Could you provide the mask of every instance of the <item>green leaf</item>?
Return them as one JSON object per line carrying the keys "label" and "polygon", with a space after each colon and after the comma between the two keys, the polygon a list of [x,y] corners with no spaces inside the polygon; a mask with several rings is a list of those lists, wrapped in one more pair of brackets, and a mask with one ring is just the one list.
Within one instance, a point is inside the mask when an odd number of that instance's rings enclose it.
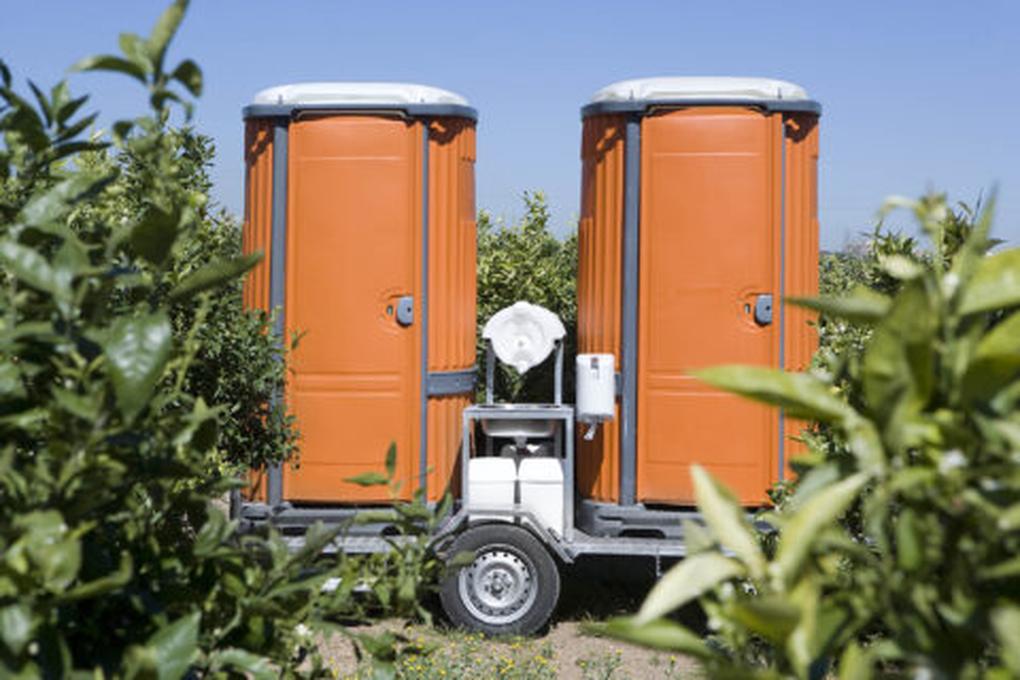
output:
{"label": "green leaf", "polygon": [[51,125],[53,121],[53,112],[50,106],[50,103],[46,97],[38,87],[30,79],[28,83],[38,104],[40,110],[43,112],[45,119],[47,125]]}
{"label": "green leaf", "polygon": [[879,264],[884,271],[891,277],[901,280],[911,280],[917,278],[923,274],[925,270],[923,265],[911,258],[901,254],[879,254],[878,259]]}
{"label": "green leaf", "polygon": [[70,533],[62,515],[54,510],[32,512],[16,517],[13,523],[15,528],[24,533],[11,551],[17,554],[19,550],[27,555],[32,568],[45,588],[53,593],[63,592],[76,577],[81,565],[81,546],[77,537]]}
{"label": "green leaf", "polygon": [[159,265],[165,262],[177,237],[179,217],[174,211],[168,212],[155,205],[149,205],[142,217],[132,228],[130,239],[131,246],[136,253],[152,264]]}
{"label": "green leaf", "polygon": [[789,417],[827,422],[841,421],[853,410],[836,395],[828,385],[811,375],[802,373],[790,373],[757,366],[720,366],[697,371],[697,377],[714,386],[755,400],[784,408]]}
{"label": "green leaf", "polygon": [[32,618],[31,608],[26,603],[15,603],[0,609],[0,637],[11,654],[15,657],[20,655],[31,638],[35,627]]}
{"label": "green leaf", "polygon": [[69,602],[79,600],[89,599],[112,592],[121,588],[129,582],[133,574],[133,561],[129,552],[122,552],[117,569],[99,578],[77,586],[60,595],[58,599],[62,602]]}
{"label": "green leaf", "polygon": [[[901,426],[919,414],[928,402],[935,386],[934,348],[938,315],[933,308],[934,303],[922,280],[906,283],[895,299],[889,314],[876,329],[865,351],[862,364],[863,393],[870,413],[883,428],[883,433],[894,447],[907,448],[909,432]],[[886,428],[887,423],[896,423],[896,428]]]}
{"label": "green leaf", "polygon": [[691,472],[697,504],[709,527],[723,546],[733,551],[749,570],[753,577],[758,578],[765,573],[765,561],[758,543],[747,520],[743,509],[728,490],[723,487],[699,465],[692,465]]}
{"label": "green leaf", "polygon": [[707,644],[698,636],[686,628],[674,622],[661,619],[638,625],[632,618],[618,617],[603,623],[590,623],[582,626],[583,630],[591,634],[614,638],[644,646],[669,651],[674,651],[704,659],[709,659],[715,656]]}
{"label": "green leaf", "polygon": [[14,398],[24,398],[26,394],[20,371],[15,363],[6,361],[0,364],[0,396],[7,399]]}
{"label": "green leaf", "polygon": [[963,386],[965,398],[970,399],[991,397],[1003,387],[1015,380],[1020,369],[1020,312],[1015,312],[985,335],[978,344],[963,377]]}
{"label": "green leaf", "polygon": [[839,667],[838,677],[842,680],[869,680],[873,677],[872,668],[872,660],[869,654],[861,649],[857,643],[850,643],[844,651],[839,661]]}
{"label": "green leaf", "polygon": [[172,345],[172,328],[166,313],[162,311],[139,317],[124,317],[117,319],[109,331],[103,347],[120,411],[129,421],[145,407],[169,357]]}
{"label": "green leaf", "polygon": [[991,615],[992,625],[999,642],[1002,658],[1009,670],[1020,677],[1020,607],[1012,605],[1007,605],[995,609]]}
{"label": "green leaf", "polygon": [[175,0],[162,14],[154,26],[146,43],[146,49],[150,58],[158,69],[161,68],[167,48],[182,20],[188,4],[187,0]]}
{"label": "green leaf", "polygon": [[760,596],[753,599],[742,600],[731,604],[729,610],[733,618],[752,631],[781,646],[797,627],[802,615],[797,606],[783,598],[776,596]]}
{"label": "green leaf", "polygon": [[344,478],[343,481],[365,487],[372,486],[384,486],[388,484],[389,480],[384,474],[376,471],[370,471],[352,477]]}
{"label": "green leaf", "polygon": [[211,264],[185,277],[170,293],[170,299],[177,301],[189,298],[201,292],[215,288],[247,272],[262,260],[262,253],[254,253]]}
{"label": "green leaf", "polygon": [[966,315],[997,310],[1020,304],[1020,248],[1014,248],[985,257],[981,260],[973,277],[966,284],[960,304],[959,313]]}
{"label": "green leaf", "polygon": [[60,106],[56,114],[56,118],[59,125],[64,125],[90,98],[86,95],[68,101]]}
{"label": "green leaf", "polygon": [[101,400],[93,396],[79,394],[54,386],[51,391],[56,405],[75,416],[88,422],[95,421],[102,406]]}
{"label": "green leaf", "polygon": [[56,301],[68,301],[71,296],[72,273],[66,270],[55,268],[36,250],[7,239],[0,242],[0,264],[21,281],[31,287],[50,294]]}
{"label": "green leaf", "polygon": [[922,538],[918,530],[916,513],[907,507],[900,513],[895,522],[897,562],[901,569],[908,572],[916,570],[922,563],[923,553]]}
{"label": "green leaf", "polygon": [[177,680],[183,677],[198,656],[198,635],[201,618],[201,613],[197,611],[182,617],[160,629],[145,644],[153,653],[156,664],[157,677],[161,680]]}
{"label": "green leaf", "polygon": [[786,584],[794,583],[820,532],[834,523],[845,511],[857,496],[868,480],[868,474],[858,473],[812,496],[790,517],[784,526],[780,537],[774,564],[778,574]]}
{"label": "green leaf", "polygon": [[138,34],[130,33],[121,33],[119,37],[119,45],[122,51],[129,61],[137,66],[143,73],[147,74],[151,73],[153,69],[153,65],[147,53],[145,44]]}
{"label": "green leaf", "polygon": [[1020,528],[1020,503],[1016,503],[1006,508],[999,517],[997,523],[999,530],[1005,532],[1009,532]]}
{"label": "green leaf", "polygon": [[978,571],[978,577],[983,580],[991,580],[1011,578],[1020,576],[1020,555],[991,566],[984,567]]}
{"label": "green leaf", "polygon": [[865,323],[871,323],[880,320],[889,310],[891,303],[889,298],[863,286],[858,286],[849,296],[841,297],[793,297],[788,299],[792,304],[817,311],[827,316]]}
{"label": "green leaf", "polygon": [[269,659],[242,649],[234,648],[229,648],[215,651],[210,657],[212,664],[221,668],[233,669],[255,680],[273,680],[277,677],[277,673]]}
{"label": "green leaf", "polygon": [[646,598],[640,610],[633,620],[635,625],[641,625],[647,623],[681,607],[719,584],[741,575],[744,571],[740,564],[731,559],[717,553],[707,552],[687,557],[669,570],[655,585]]}
{"label": "green leaf", "polygon": [[97,55],[84,58],[71,67],[71,71],[106,71],[123,73],[132,77],[146,85],[146,73],[141,67],[129,60],[111,55]]}
{"label": "green leaf", "polygon": [[201,69],[193,60],[188,59],[183,61],[176,67],[171,76],[182,84],[193,96],[197,97],[201,95],[203,87],[203,77]]}
{"label": "green leaf", "polygon": [[787,502],[785,508],[786,512],[794,512],[798,509],[809,499],[820,493],[824,493],[829,486],[840,479],[841,473],[837,464],[828,463],[812,468],[809,472],[798,478],[794,493]]}
{"label": "green leaf", "polygon": [[686,553],[690,555],[706,551],[715,547],[716,541],[708,529],[701,522],[690,519],[683,519],[681,523],[682,525],[682,532]]}
{"label": "green leaf", "polygon": [[391,480],[394,479],[396,473],[397,451],[397,447],[395,442],[392,442],[387,451],[385,462],[385,468],[387,477]]}

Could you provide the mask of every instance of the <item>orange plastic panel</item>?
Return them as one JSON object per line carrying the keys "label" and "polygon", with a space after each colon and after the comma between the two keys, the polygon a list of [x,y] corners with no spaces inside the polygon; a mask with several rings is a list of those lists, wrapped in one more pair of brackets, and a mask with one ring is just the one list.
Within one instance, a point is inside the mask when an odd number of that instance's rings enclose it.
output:
{"label": "orange plastic panel", "polygon": [[[476,300],[476,238],[474,181],[475,129],[473,122],[462,118],[443,118],[432,121],[430,128],[429,161],[429,301],[428,371],[452,371],[469,369],[475,364]],[[427,426],[428,462],[427,493],[429,501],[437,501],[451,488],[460,451],[463,409],[471,403],[470,394],[429,398]]]}
{"label": "orange plastic panel", "polygon": [[[786,264],[785,290],[788,297],[817,295],[819,287],[819,269],[817,164],[819,155],[818,118],[814,114],[789,115],[785,120],[786,174],[785,188]],[[789,304],[786,308],[785,365],[786,370],[801,371],[808,367],[818,344],[817,329],[810,324],[817,318],[813,312]],[[806,447],[795,439],[806,426],[805,422],[787,418],[784,426],[786,474],[790,474],[788,463],[792,457],[805,451]]]}
{"label": "orange plastic panel", "polygon": [[[302,434],[299,469],[284,468],[284,497],[292,501],[375,502],[389,499],[385,488],[359,487],[342,480],[367,471],[382,471],[386,451],[392,442],[398,445],[397,479],[403,481],[402,494],[406,498],[414,487],[419,447],[421,220],[421,125],[387,117],[345,115],[292,121],[289,133],[286,328],[305,333],[293,356],[288,396]],[[398,299],[407,294],[415,297],[415,322],[405,328],[395,321]]]}
{"label": "orange plastic panel", "polygon": [[[689,467],[698,462],[736,492],[743,503],[762,503],[777,466],[777,416],[771,409],[710,388],[690,375],[702,367],[731,363],[777,365],[779,345],[778,329],[781,118],[746,109],[705,107],[649,115],[642,122],[637,435],[637,494],[640,501],[685,504],[694,502]],[[776,306],[775,322],[765,327],[754,323],[755,296],[772,293]]]}
{"label": "orange plastic panel", "polygon": [[[273,128],[270,121],[263,119],[251,119],[246,121],[245,138],[245,191],[244,220],[242,232],[242,249],[244,253],[263,252],[263,260],[245,276],[243,286],[243,303],[245,309],[269,310],[269,267],[271,236],[273,142]],[[263,470],[253,470],[249,477],[252,486],[244,491],[248,500],[265,500],[265,474]]]}
{"label": "orange plastic panel", "polygon": [[[625,126],[623,116],[592,116],[584,120],[581,154],[582,164],[582,182],[577,291],[578,301],[578,351],[582,353],[610,353],[615,354],[618,370],[621,369],[621,333],[622,255]],[[619,408],[616,419],[600,427],[592,441],[577,437],[577,459],[578,487],[583,497],[614,503],[619,498]]]}

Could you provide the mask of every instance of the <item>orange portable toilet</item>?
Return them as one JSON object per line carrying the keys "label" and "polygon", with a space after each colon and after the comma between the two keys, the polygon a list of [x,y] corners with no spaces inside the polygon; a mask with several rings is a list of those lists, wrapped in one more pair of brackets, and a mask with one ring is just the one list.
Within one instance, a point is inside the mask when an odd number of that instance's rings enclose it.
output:
{"label": "orange portable toilet", "polygon": [[300,345],[290,356],[286,397],[301,432],[299,464],[269,469],[253,490],[254,499],[275,507],[288,501],[295,516],[313,506],[389,501],[386,487],[360,487],[343,480],[368,471],[383,472],[387,448],[396,443],[400,496],[407,499],[416,488],[426,487],[429,500],[439,499],[450,484],[460,446],[461,415],[474,390],[476,253],[474,179],[476,113],[462,97],[438,88],[400,83],[308,83],[264,89],[244,111],[246,176],[244,251],[263,251],[265,259],[245,280],[245,303],[248,308],[280,309],[276,331],[283,337],[301,333]]}
{"label": "orange portable toilet", "polygon": [[745,505],[765,504],[769,485],[784,477],[800,426],[771,409],[713,389],[691,376],[699,368],[722,364],[756,364],[796,370],[806,367],[818,342],[807,313],[782,301],[789,296],[816,295],[818,284],[817,163],[820,105],[793,83],[758,78],[655,78],[620,82],[601,89],[583,109],[581,221],[579,227],[578,352],[615,354],[619,371],[618,417],[590,441],[578,438],[579,489],[583,498],[580,524],[599,532],[612,525],[652,526],[620,509],[694,505],[689,466],[699,463],[735,491]]}

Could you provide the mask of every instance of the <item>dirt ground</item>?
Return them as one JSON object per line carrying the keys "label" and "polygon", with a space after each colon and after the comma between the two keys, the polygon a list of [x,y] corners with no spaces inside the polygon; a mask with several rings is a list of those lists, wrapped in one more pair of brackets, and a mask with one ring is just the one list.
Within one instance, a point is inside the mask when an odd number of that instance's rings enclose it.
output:
{"label": "dirt ground", "polygon": [[[494,678],[561,678],[579,680],[636,680],[646,678],[682,679],[703,677],[694,661],[682,656],[641,648],[618,641],[593,637],[582,632],[583,623],[635,612],[654,581],[654,564],[650,561],[599,558],[588,560],[564,570],[560,604],[549,629],[540,635],[524,639],[490,640],[448,629],[437,612],[435,628],[418,624],[410,625],[394,620],[381,622],[365,629],[374,632],[384,630],[399,631],[410,638],[434,644],[436,648],[429,659],[407,676],[417,678],[453,678],[488,673]],[[327,641],[322,651],[340,677],[357,677],[357,664],[350,641],[337,637]],[[696,628],[700,625],[696,612],[685,618],[685,623]]]}

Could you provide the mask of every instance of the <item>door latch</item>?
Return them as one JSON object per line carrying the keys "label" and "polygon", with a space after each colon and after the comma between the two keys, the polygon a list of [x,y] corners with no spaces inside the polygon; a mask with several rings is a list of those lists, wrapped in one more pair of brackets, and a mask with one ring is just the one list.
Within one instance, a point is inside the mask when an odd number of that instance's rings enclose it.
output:
{"label": "door latch", "polygon": [[772,294],[760,294],[755,297],[754,316],[754,321],[760,326],[767,326],[771,324],[773,320],[773,298]]}
{"label": "door latch", "polygon": [[399,325],[406,327],[412,325],[414,321],[414,297],[410,295],[406,295],[398,298],[396,309],[396,320]]}

